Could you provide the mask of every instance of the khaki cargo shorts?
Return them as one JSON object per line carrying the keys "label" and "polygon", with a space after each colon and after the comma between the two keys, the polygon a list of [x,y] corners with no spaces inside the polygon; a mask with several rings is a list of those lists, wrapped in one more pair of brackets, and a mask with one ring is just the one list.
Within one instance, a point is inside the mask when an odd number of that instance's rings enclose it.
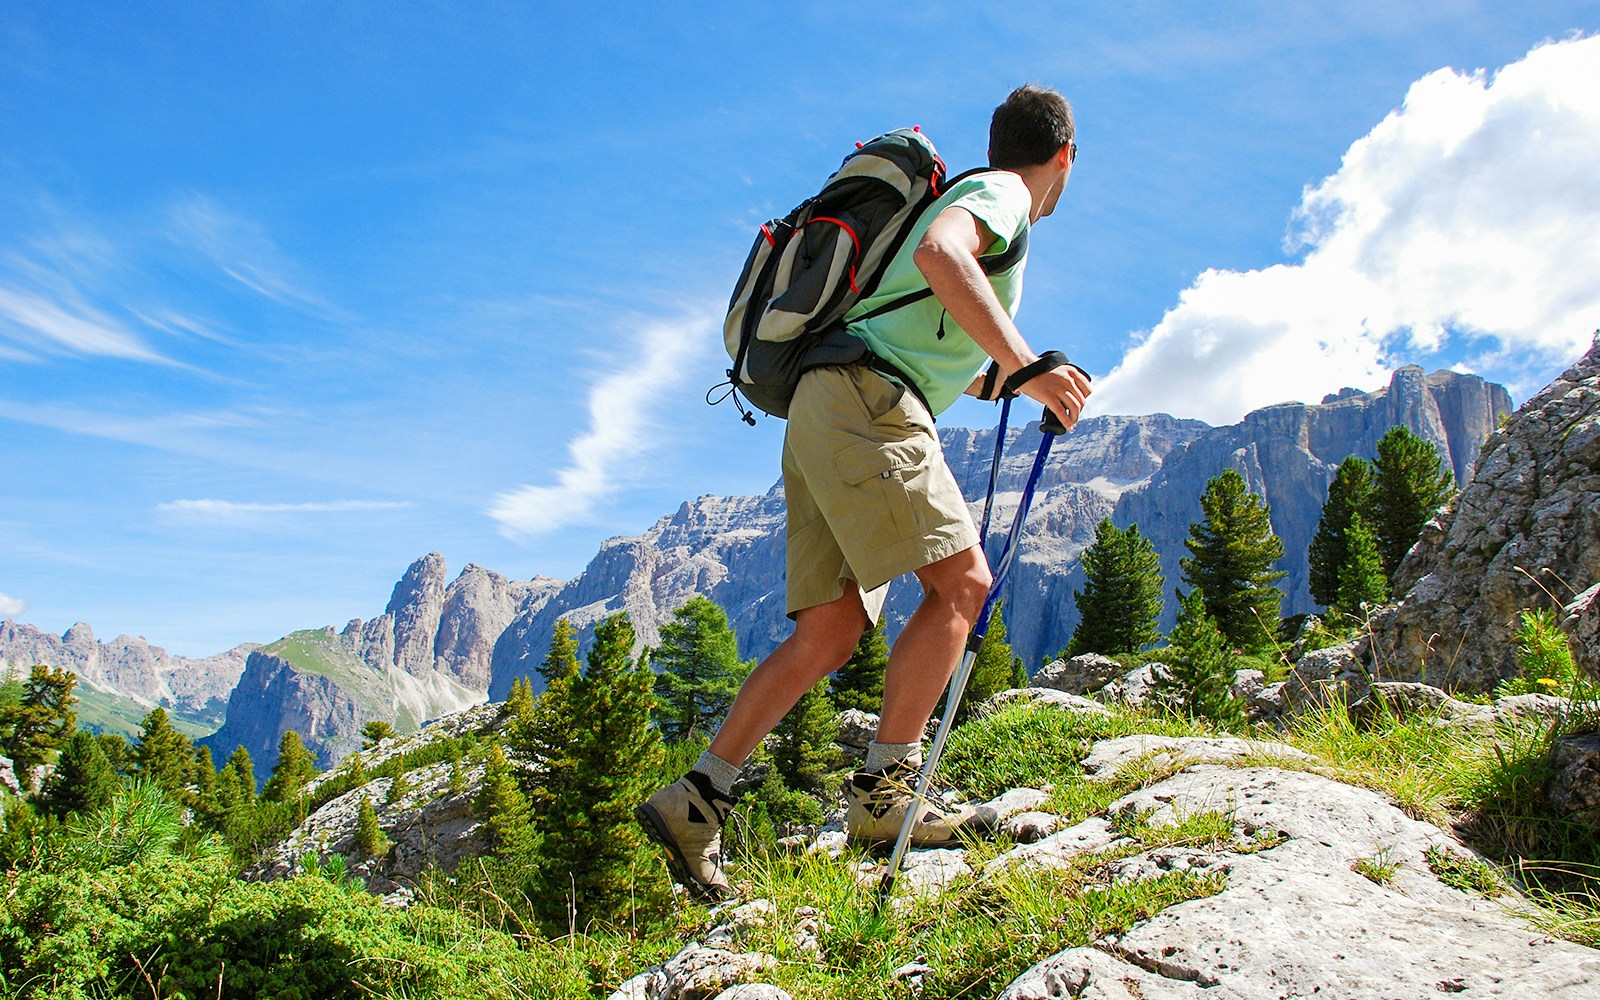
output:
{"label": "khaki cargo shorts", "polygon": [[869,622],[876,622],[886,596],[889,581],[978,544],[978,536],[960,488],[945,462],[930,414],[915,394],[864,366],[816,368],[803,376],[791,401],[783,454],[783,477],[787,502],[787,613],[838,600],[850,579],[859,584]]}

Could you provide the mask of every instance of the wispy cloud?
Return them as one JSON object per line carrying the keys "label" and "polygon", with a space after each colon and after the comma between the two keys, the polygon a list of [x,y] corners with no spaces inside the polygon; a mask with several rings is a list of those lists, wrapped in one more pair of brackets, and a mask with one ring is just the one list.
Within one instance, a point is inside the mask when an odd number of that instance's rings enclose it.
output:
{"label": "wispy cloud", "polygon": [[26,612],[28,605],[25,601],[0,591],[0,618],[15,619]]}
{"label": "wispy cloud", "polygon": [[29,350],[111,357],[166,364],[176,364],[150,348],[133,332],[120,322],[100,311],[80,302],[62,303],[13,287],[0,286],[0,333],[9,337],[15,346],[10,353],[29,357]]}
{"label": "wispy cloud", "polygon": [[227,276],[246,288],[279,304],[304,310],[323,317],[337,316],[339,312],[324,296],[310,289],[308,283],[297,274],[299,270],[260,224],[222,209],[206,197],[197,195],[180,203],[172,210],[169,234],[173,240],[202,254]]}
{"label": "wispy cloud", "polygon": [[1314,400],[1341,386],[1374,387],[1407,358],[1449,351],[1458,365],[1517,356],[1531,367],[1567,362],[1585,348],[1600,319],[1600,239],[1600,173],[1592,167],[1600,158],[1600,36],[1544,45],[1493,75],[1440,70],[1413,83],[1401,106],[1349,149],[1338,172],[1304,192],[1289,250],[1305,250],[1304,260],[1246,272],[1208,270],[1100,384],[1090,406],[1097,412],[1167,412],[1219,422],[1233,422],[1250,409],[1287,399]]}
{"label": "wispy cloud", "polygon": [[414,505],[409,501],[347,500],[289,503],[242,502],[214,499],[181,499],[158,504],[157,510],[166,513],[220,520],[232,520],[263,515],[345,513],[405,509]]}
{"label": "wispy cloud", "polygon": [[525,485],[497,495],[487,511],[509,538],[529,539],[583,519],[612,492],[630,462],[651,451],[661,427],[650,416],[658,399],[679,382],[698,346],[714,342],[711,319],[705,315],[685,319],[658,322],[644,328],[629,365],[598,380],[588,391],[589,428],[568,446],[569,464],[557,473],[555,485]]}

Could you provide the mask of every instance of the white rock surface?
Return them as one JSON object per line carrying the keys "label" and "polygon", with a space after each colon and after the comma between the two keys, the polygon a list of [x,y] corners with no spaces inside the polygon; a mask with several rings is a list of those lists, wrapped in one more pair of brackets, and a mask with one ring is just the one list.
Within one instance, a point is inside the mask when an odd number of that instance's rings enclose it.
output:
{"label": "white rock surface", "polygon": [[[1380,796],[1307,773],[1265,767],[1241,769],[1202,764],[1122,798],[1111,809],[1145,811],[1156,824],[1209,810],[1227,811],[1241,835],[1274,829],[1288,838],[1277,846],[1247,854],[1226,854],[1227,887],[1219,894],[1178,904],[1122,934],[1101,939],[1092,948],[1067,950],[1034,966],[1000,995],[1006,1000],[1042,1000],[1047,997],[1240,1000],[1282,997],[1419,998],[1458,991],[1478,996],[1579,1000],[1600,996],[1600,952],[1537,935],[1510,917],[1502,905],[1447,888],[1430,873],[1423,853],[1430,848],[1464,852],[1439,829],[1407,817]],[[1379,853],[1402,866],[1387,885],[1379,885],[1350,869],[1353,861]],[[1163,868],[1158,852],[1150,852],[1144,875]],[[1165,865],[1176,871],[1183,852],[1168,852]],[[1124,875],[1142,874],[1124,863]]]}

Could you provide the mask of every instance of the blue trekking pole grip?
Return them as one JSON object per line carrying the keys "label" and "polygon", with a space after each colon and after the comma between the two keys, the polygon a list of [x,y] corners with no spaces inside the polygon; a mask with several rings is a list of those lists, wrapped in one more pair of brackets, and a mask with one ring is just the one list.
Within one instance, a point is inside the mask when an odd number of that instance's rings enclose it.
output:
{"label": "blue trekking pole grip", "polygon": [[[1009,534],[994,571],[991,585],[970,634],[960,662],[951,679],[944,712],[886,871],[880,883],[876,904],[879,912],[892,893],[895,880],[902,863],[916,819],[928,801],[933,776],[953,726],[958,707],[984,639],[992,612],[1017,551],[1027,514],[1053,442],[1066,428],[1052,412],[1046,409],[1041,425],[1041,441],[1031,470],[1021,495]],[[998,446],[991,476],[990,502],[998,475],[1000,451]],[[997,435],[1003,437],[1003,425]],[[986,504],[985,527],[988,520]]]}

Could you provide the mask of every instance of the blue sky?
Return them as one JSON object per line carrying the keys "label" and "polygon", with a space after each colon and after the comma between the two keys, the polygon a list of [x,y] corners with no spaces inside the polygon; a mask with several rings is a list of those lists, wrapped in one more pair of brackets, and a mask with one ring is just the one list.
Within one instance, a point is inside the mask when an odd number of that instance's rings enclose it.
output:
{"label": "blue sky", "polygon": [[[702,397],[721,372],[720,315],[755,226],[811,193],[856,139],[919,123],[956,170],[982,161],[989,110],[1018,82],[1058,86],[1076,106],[1082,154],[1060,209],[1035,232],[1020,325],[1037,348],[1062,348],[1098,376],[1092,412],[1169,412],[1223,422],[1264,403],[1383,383],[1393,364],[1455,365],[1507,383],[1520,401],[1577,356],[1600,321],[1600,179],[1600,12],[1590,3],[1267,3],[917,4],[89,4],[11,0],[0,21],[0,615],[56,631],[85,619],[104,637],[127,631],[191,656],[380,611],[404,566],[430,549],[516,577],[576,575],[606,536],[637,533],[692,495],[763,492],[777,477],[778,421],[750,430]],[[994,411],[963,403],[946,420],[983,426]]]}

